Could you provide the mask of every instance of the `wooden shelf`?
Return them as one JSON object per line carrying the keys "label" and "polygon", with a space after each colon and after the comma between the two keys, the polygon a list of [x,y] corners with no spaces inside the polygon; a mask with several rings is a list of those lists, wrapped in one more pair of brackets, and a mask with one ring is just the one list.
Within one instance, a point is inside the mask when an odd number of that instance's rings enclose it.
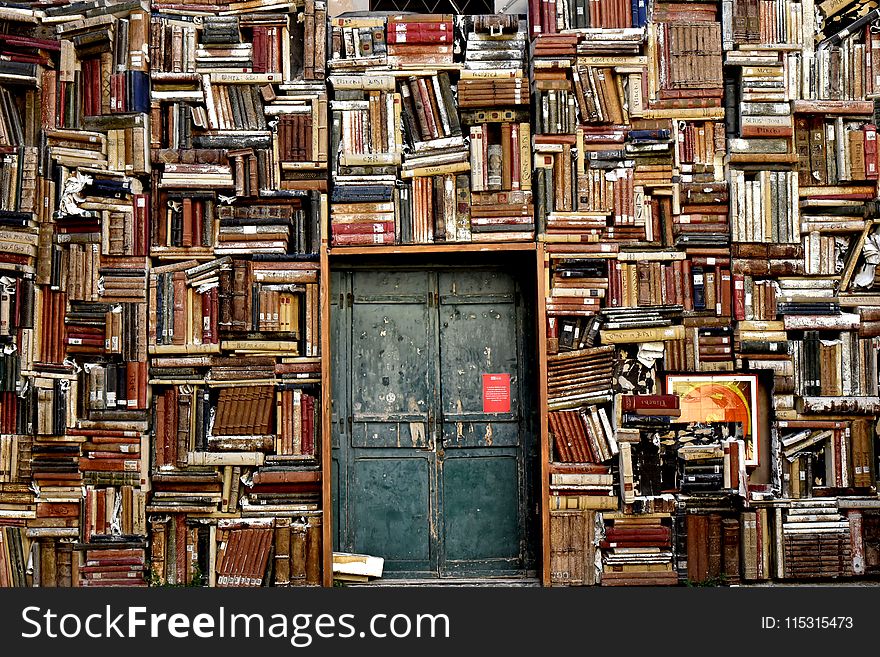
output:
{"label": "wooden shelf", "polygon": [[488,252],[521,251],[534,251],[536,247],[535,241],[526,242],[471,243],[416,244],[412,245],[382,245],[358,247],[331,247],[327,249],[328,257],[401,254],[417,254],[475,253]]}

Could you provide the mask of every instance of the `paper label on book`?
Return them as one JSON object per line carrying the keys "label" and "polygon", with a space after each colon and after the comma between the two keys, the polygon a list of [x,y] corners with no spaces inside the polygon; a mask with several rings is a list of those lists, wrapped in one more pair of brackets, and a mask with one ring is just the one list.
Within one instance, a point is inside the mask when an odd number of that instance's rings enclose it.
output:
{"label": "paper label on book", "polygon": [[510,412],[511,406],[510,383],[510,373],[502,373],[500,374],[482,374],[483,408],[483,413],[506,413]]}
{"label": "paper label on book", "polygon": [[257,226],[255,225],[247,225],[243,226],[243,233],[246,234],[256,234],[257,232]]}

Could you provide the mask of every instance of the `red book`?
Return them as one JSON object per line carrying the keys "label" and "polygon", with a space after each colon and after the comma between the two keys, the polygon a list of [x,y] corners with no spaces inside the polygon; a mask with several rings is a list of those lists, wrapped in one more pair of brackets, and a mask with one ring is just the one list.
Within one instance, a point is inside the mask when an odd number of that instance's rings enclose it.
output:
{"label": "red book", "polygon": [[626,539],[632,539],[642,541],[647,541],[656,538],[663,540],[669,539],[671,535],[669,528],[661,526],[654,526],[643,528],[629,528],[623,527],[619,528],[615,526],[606,529],[606,537],[608,541]]}
{"label": "red book", "polygon": [[253,30],[253,71],[256,73],[263,73],[267,72],[266,59],[266,28],[262,26],[255,26]]}
{"label": "red book", "polygon": [[542,32],[542,23],[541,8],[543,4],[540,0],[529,0],[529,22],[532,36],[540,35]]}
{"label": "red book", "polygon": [[310,395],[304,394],[302,398],[303,419],[302,426],[303,424],[302,447],[302,454],[311,455],[315,454],[314,445],[314,432],[315,428],[314,424],[315,398]]}
{"label": "red book", "polygon": [[164,431],[165,435],[164,446],[164,464],[176,464],[177,453],[176,455],[178,420],[177,422],[178,400],[177,388],[173,386],[164,393],[165,405],[165,412],[163,416],[159,416],[157,410],[157,419],[161,417],[164,424]]}
{"label": "red book", "polygon": [[132,563],[130,564],[107,563],[105,564],[79,567],[80,573],[117,573],[121,576],[129,576],[125,573],[135,573],[143,571],[143,564]]}
{"label": "red book", "polygon": [[389,23],[387,33],[387,43],[392,45],[405,44],[425,44],[452,43],[452,22],[442,23],[420,24],[416,23],[402,24],[393,24]]}
{"label": "red book", "polygon": [[556,16],[555,1],[547,0],[543,0],[543,14],[544,12],[542,23],[545,34],[553,34],[557,32],[556,27]]}
{"label": "red book", "polygon": [[135,470],[130,467],[126,467],[126,461],[137,461],[140,455],[132,454],[126,454],[124,455],[116,455],[118,458],[79,458],[80,469],[84,471],[99,472],[134,472]]}
{"label": "red book", "polygon": [[368,223],[334,223],[332,228],[334,235],[366,235],[390,233],[394,233],[394,220],[370,222]]}
{"label": "red book", "polygon": [[143,409],[147,408],[147,388],[148,366],[146,362],[138,362],[138,369],[139,373],[138,380],[138,385],[137,398],[138,402],[137,409]]}
{"label": "red book", "polygon": [[96,429],[92,429],[68,428],[65,433],[68,435],[76,435],[94,437],[134,438],[141,436],[139,432],[132,430]]}
{"label": "red book", "polygon": [[133,408],[137,407],[139,368],[136,363],[130,362],[126,364],[126,398],[128,401],[128,407]]}
{"label": "red book", "polygon": [[600,548],[606,549],[615,548],[629,548],[638,547],[642,548],[657,547],[669,547],[669,541],[633,541],[629,540],[623,541],[612,541],[604,540],[599,543]]}
{"label": "red book", "polygon": [[120,559],[140,559],[139,563],[144,563],[144,550],[137,548],[93,548],[86,551],[86,565],[96,565]]}
{"label": "red book", "polygon": [[549,464],[549,472],[552,474],[607,474],[611,473],[610,467],[605,465],[589,463],[574,463],[554,462]]}
{"label": "red book", "polygon": [[321,473],[317,470],[295,470],[297,471],[258,472],[253,475],[253,485],[291,484],[294,483],[313,483],[321,481]]}
{"label": "red book", "polygon": [[670,394],[664,394],[662,395],[622,395],[621,399],[622,403],[622,409],[625,411],[630,411],[642,409],[676,409],[680,408],[680,399],[678,395]]}
{"label": "red book", "polygon": [[691,264],[689,260],[682,261],[682,287],[684,294],[683,304],[684,310],[688,311],[693,310],[693,279],[692,275]]}
{"label": "red book", "polygon": [[745,286],[744,274],[733,274],[733,307],[734,319],[738,321],[742,321],[746,319]]}
{"label": "red book", "polygon": [[198,246],[209,246],[203,241],[204,221],[204,215],[205,201],[201,200],[193,203],[193,215],[192,238],[193,245]]}
{"label": "red book", "polygon": [[718,293],[716,298],[720,300],[720,315],[729,317],[732,313],[732,301],[731,278],[731,273],[729,269],[717,269],[718,273],[716,277],[717,284],[719,288]]}

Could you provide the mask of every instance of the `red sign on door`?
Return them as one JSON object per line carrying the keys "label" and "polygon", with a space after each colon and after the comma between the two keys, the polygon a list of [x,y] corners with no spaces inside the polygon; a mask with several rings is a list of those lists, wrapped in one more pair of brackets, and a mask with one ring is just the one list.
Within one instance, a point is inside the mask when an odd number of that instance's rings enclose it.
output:
{"label": "red sign on door", "polygon": [[483,413],[506,413],[510,412],[511,406],[510,383],[510,374],[482,374],[483,403]]}

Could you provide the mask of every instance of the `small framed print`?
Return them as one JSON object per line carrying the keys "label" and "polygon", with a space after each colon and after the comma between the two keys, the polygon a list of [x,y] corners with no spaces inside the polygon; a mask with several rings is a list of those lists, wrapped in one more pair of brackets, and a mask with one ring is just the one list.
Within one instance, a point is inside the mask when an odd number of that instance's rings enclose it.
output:
{"label": "small framed print", "polygon": [[744,374],[718,375],[683,375],[666,375],[666,393],[678,395],[680,399],[681,415],[675,422],[695,423],[736,422],[742,425],[746,454],[745,465],[757,466],[759,462],[759,441],[757,415],[757,376]]}

